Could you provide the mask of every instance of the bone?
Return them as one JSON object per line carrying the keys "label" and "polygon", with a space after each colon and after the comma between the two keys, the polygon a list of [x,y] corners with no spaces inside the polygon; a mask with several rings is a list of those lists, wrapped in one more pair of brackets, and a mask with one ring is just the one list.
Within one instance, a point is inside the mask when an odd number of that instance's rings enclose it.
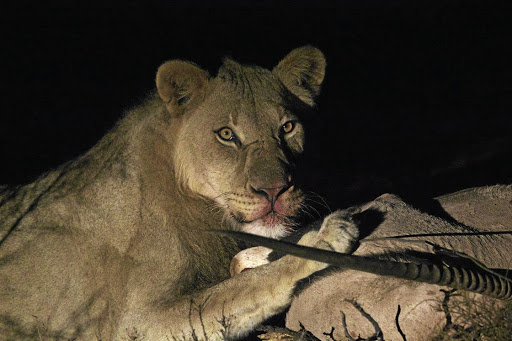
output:
{"label": "bone", "polygon": [[243,250],[233,257],[230,266],[230,270],[231,278],[247,270],[252,269],[265,264],[269,263],[268,259],[268,255],[273,251],[267,247],[257,246],[259,247],[254,247]]}

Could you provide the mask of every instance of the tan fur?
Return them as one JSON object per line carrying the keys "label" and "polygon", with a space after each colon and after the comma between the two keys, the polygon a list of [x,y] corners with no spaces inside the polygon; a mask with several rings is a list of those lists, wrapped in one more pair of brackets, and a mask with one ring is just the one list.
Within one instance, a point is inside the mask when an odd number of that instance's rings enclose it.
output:
{"label": "tan fur", "polygon": [[[149,340],[207,338],[211,340],[241,337],[266,318],[284,309],[289,303],[296,282],[323,268],[324,264],[287,257],[229,280],[229,261],[240,250],[233,240],[204,231],[208,229],[239,229],[277,237],[286,234],[300,210],[304,195],[293,184],[294,159],[302,152],[304,140],[300,117],[310,109],[324,76],[325,60],[321,52],[311,46],[293,50],[273,71],[255,67],[245,67],[227,59],[215,78],[192,63],[172,60],[160,66],[156,79],[158,95],[127,114],[114,129],[86,154],[44,175],[34,183],[17,188],[0,188],[0,340],[113,340],[140,339]],[[333,244],[339,252],[349,252],[357,235],[350,227],[326,223],[320,236],[309,234],[300,242],[310,245]],[[227,126],[238,136],[239,141],[223,141],[215,132]],[[291,119],[296,128],[288,134],[282,134],[281,127]]]}

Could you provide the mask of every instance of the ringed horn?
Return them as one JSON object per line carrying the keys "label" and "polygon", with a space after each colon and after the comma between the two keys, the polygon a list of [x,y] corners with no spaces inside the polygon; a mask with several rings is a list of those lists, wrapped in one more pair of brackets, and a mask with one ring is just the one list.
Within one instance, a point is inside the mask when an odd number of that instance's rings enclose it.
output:
{"label": "ringed horn", "polygon": [[[236,231],[217,231],[213,232],[248,242],[252,244],[264,246],[280,252],[345,268],[379,275],[388,276],[451,287],[457,289],[474,292],[505,300],[512,300],[512,279],[495,272],[474,261],[475,267],[470,267],[455,265],[440,264],[399,262],[390,260],[384,260],[361,256],[350,255],[309,247]],[[472,258],[464,255],[465,258]]]}

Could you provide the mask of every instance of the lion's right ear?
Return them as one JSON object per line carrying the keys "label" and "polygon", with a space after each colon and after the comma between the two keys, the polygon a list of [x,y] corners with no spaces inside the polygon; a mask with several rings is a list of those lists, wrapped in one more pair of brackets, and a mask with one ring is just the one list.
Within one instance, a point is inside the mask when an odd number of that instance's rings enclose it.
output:
{"label": "lion's right ear", "polygon": [[159,96],[165,103],[170,114],[175,117],[180,115],[188,108],[198,103],[204,92],[208,82],[209,74],[194,64],[189,62],[178,60],[172,60],[161,65],[158,70],[156,78],[156,84]]}

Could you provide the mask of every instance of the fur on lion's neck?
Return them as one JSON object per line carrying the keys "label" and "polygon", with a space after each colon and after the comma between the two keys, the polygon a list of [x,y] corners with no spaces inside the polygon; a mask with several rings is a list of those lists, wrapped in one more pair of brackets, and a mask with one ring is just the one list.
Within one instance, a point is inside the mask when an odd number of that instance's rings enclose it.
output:
{"label": "fur on lion's neck", "polygon": [[[126,158],[131,174],[132,183],[137,185],[132,190],[138,198],[133,208],[137,212],[136,217],[140,226],[131,243],[136,258],[137,248],[133,241],[150,244],[155,251],[153,257],[160,257],[167,263],[171,263],[174,256],[188,261],[181,265],[188,269],[174,269],[183,273],[196,274],[188,282],[184,289],[209,285],[205,279],[215,280],[228,276],[229,261],[238,251],[237,244],[231,240],[204,231],[210,229],[221,229],[226,223],[223,214],[212,201],[193,193],[181,184],[177,177],[174,165],[174,140],[180,127],[180,119],[172,119],[159,99],[134,110],[123,119],[116,129],[114,139],[126,149],[113,152],[122,154],[130,153]],[[178,239],[182,249],[176,250],[171,239]],[[118,185],[123,186],[121,180]],[[224,273],[218,269],[225,269]],[[148,257],[147,252],[143,257]]]}

